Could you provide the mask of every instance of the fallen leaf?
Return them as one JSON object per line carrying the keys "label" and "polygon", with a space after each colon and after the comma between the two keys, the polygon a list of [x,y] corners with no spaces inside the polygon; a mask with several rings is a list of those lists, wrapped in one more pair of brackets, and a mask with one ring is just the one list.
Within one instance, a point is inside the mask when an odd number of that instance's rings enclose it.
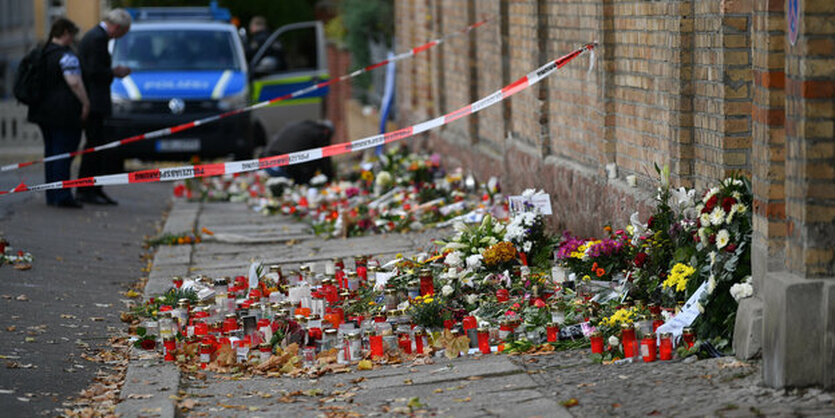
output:
{"label": "fallen leaf", "polygon": [[412,379],[404,379],[403,383],[406,385],[412,385],[413,383]]}
{"label": "fallen leaf", "polygon": [[564,407],[569,408],[579,405],[579,401],[575,398],[571,398],[571,399],[564,401],[560,402]]}
{"label": "fallen leaf", "polygon": [[424,405],[419,401],[421,400],[417,397],[413,397],[408,401],[407,406],[412,409],[419,409],[424,407]]}
{"label": "fallen leaf", "polygon": [[454,402],[469,402],[471,401],[471,397],[465,397],[467,398],[454,399]]}
{"label": "fallen leaf", "polygon": [[151,394],[130,394],[126,397],[129,399],[148,399],[153,397],[155,395]]}
{"label": "fallen leaf", "polygon": [[588,387],[592,387],[596,385],[596,383],[581,383],[577,385],[577,388]]}
{"label": "fallen leaf", "polygon": [[373,369],[373,364],[371,361],[367,360],[362,360],[358,363],[357,370],[369,370]]}
{"label": "fallen leaf", "polygon": [[6,329],[7,332],[14,332],[16,330],[16,326],[12,325],[10,327],[9,325]]}
{"label": "fallen leaf", "polygon": [[366,378],[364,377],[359,377],[350,381],[353,384],[357,384],[366,380]]}
{"label": "fallen leaf", "polygon": [[178,406],[182,409],[189,410],[194,409],[195,407],[198,403],[196,400],[192,399],[186,399],[181,402],[180,402]]}
{"label": "fallen leaf", "polygon": [[473,381],[482,380],[483,378],[483,376],[471,376],[466,379],[467,380]]}
{"label": "fallen leaf", "polygon": [[23,271],[32,269],[32,265],[27,263],[22,263],[20,264],[15,264],[13,267],[17,270]]}
{"label": "fallen leaf", "polygon": [[20,301],[29,301],[29,297],[24,294],[21,294],[15,298],[15,300]]}
{"label": "fallen leaf", "polygon": [[63,319],[76,319],[77,317],[75,315],[67,314],[62,314],[59,316]]}
{"label": "fallen leaf", "polygon": [[435,393],[442,393],[445,391],[441,388],[438,388],[433,391]]}

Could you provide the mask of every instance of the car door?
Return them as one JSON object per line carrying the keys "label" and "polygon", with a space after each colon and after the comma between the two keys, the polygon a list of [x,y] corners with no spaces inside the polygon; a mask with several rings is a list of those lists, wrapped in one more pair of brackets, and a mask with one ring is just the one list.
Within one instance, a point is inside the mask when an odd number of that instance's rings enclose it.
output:
{"label": "car door", "polygon": [[[258,50],[250,63],[251,93],[253,103],[264,102],[307,87],[328,79],[328,72],[323,24],[318,21],[310,21],[285,25],[275,31]],[[267,141],[289,123],[305,120],[320,120],[325,118],[324,98],[328,91],[326,87],[295,98],[281,101],[257,110],[253,113],[256,136],[260,134],[263,138],[256,138],[256,142]]]}

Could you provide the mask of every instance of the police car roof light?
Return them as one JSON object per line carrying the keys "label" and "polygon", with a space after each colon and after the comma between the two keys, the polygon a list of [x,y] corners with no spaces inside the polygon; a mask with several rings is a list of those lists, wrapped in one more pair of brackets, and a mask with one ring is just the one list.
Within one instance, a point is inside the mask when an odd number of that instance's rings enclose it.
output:
{"label": "police car roof light", "polygon": [[126,9],[134,21],[176,20],[181,21],[185,20],[196,21],[218,21],[229,22],[231,19],[230,9],[218,7],[217,0],[211,0],[209,7],[156,7],[128,8]]}

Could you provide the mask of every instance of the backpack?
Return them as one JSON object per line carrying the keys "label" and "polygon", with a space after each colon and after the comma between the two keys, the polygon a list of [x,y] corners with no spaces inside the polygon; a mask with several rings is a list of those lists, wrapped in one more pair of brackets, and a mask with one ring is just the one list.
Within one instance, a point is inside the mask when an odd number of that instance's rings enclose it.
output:
{"label": "backpack", "polygon": [[47,80],[45,47],[39,46],[30,51],[21,61],[17,69],[14,80],[13,89],[13,94],[18,101],[29,106],[37,105],[43,98],[45,93],[43,89]]}

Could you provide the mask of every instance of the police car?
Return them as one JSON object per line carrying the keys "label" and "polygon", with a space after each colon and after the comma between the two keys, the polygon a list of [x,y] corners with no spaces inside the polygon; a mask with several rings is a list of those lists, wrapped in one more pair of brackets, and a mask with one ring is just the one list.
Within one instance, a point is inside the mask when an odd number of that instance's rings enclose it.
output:
{"label": "police car", "polygon": [[[252,62],[247,62],[243,43],[236,27],[229,23],[229,12],[214,5],[210,8],[154,8],[128,9],[134,19],[131,29],[124,37],[111,41],[110,47],[114,64],[132,68],[130,76],[114,80],[111,86],[113,113],[105,125],[105,133],[111,141],[192,121],[274,98],[327,79],[324,33],[321,22],[301,22],[285,26],[274,32],[254,56]],[[169,136],[136,142],[117,149],[121,158],[137,158],[150,160],[185,159],[196,155],[206,158],[232,156],[237,159],[251,158],[255,146],[264,144],[268,137],[290,122],[307,119],[323,119],[325,88],[252,112],[242,113]]]}

